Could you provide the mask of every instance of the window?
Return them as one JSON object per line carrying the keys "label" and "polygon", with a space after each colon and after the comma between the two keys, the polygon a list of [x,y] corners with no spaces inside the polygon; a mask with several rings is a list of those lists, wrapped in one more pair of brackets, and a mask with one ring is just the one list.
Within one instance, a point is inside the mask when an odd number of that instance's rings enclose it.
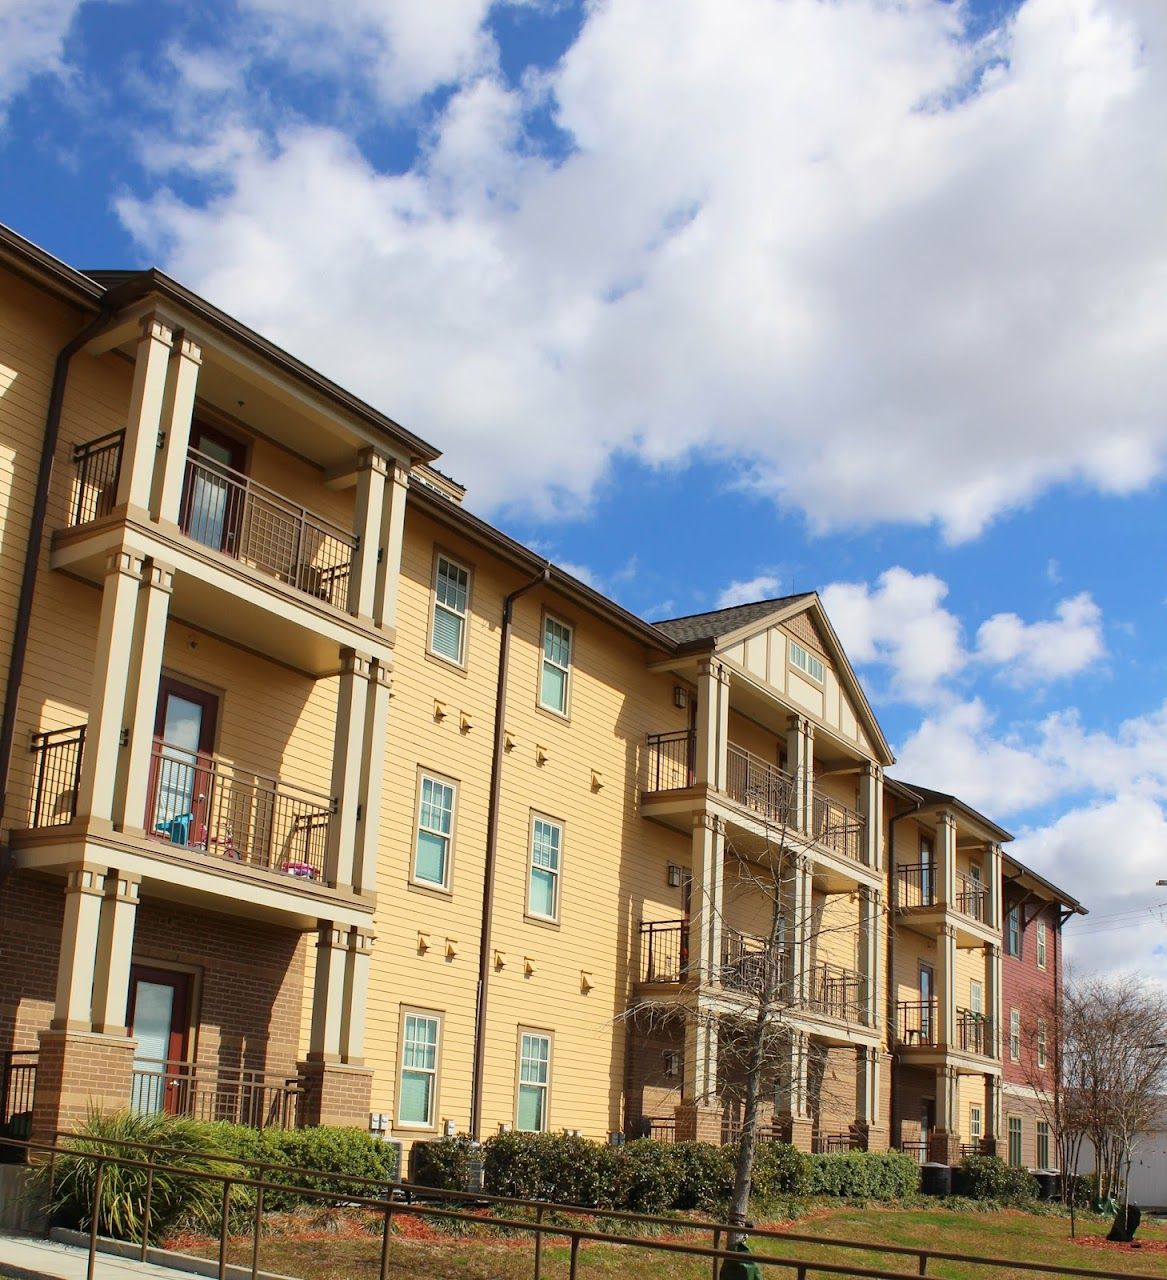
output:
{"label": "window", "polygon": [[1044,1069],[1047,1064],[1047,1043],[1046,1020],[1038,1017],[1037,1024],[1037,1067]]}
{"label": "window", "polygon": [[1012,956],[1019,957],[1021,953],[1021,907],[1015,904],[1009,910],[1007,918],[1006,941],[1006,953]]}
{"label": "window", "polygon": [[561,858],[562,828],[559,824],[544,818],[535,817],[532,824],[530,869],[527,908],[528,914],[551,920],[558,919],[559,901],[559,885]]}
{"label": "window", "polygon": [[439,555],[436,562],[434,600],[430,647],[432,652],[459,665],[465,662],[465,637],[468,602],[469,571],[444,556]]}
{"label": "window", "polygon": [[547,1098],[549,1085],[550,1039],[549,1035],[533,1032],[521,1032],[520,1037],[518,1100],[517,1106],[516,1127],[519,1131],[540,1132],[547,1129]]}
{"label": "window", "polygon": [[455,797],[455,786],[432,776],[421,773],[419,781],[419,803],[414,868],[414,880],[420,883],[443,888],[449,888],[450,861]]}
{"label": "window", "polygon": [[1036,1125],[1037,1137],[1037,1164],[1039,1169],[1045,1170],[1050,1168],[1050,1126],[1047,1120],[1039,1120]]}
{"label": "window", "polygon": [[983,987],[981,982],[977,980],[970,980],[970,1012],[975,1016],[979,1018],[983,1013]]}
{"label": "window", "polygon": [[572,628],[550,617],[544,617],[543,657],[539,696],[539,703],[543,707],[563,715],[567,715],[572,643]]}
{"label": "window", "polygon": [[674,1050],[664,1050],[663,1055],[663,1074],[666,1079],[679,1079],[682,1071],[682,1060],[680,1051]]}
{"label": "window", "polygon": [[1015,1116],[1010,1116],[1007,1123],[1008,1145],[1008,1164],[1013,1167],[1022,1167],[1022,1118]]}
{"label": "window", "polygon": [[1020,1061],[1020,1047],[1021,1029],[1020,1014],[1017,1009],[1012,1009],[1010,1015],[1009,1049],[1011,1061]]}
{"label": "window", "polygon": [[791,639],[790,644],[790,658],[792,665],[802,670],[818,683],[824,683],[825,670],[823,663],[799,644]]}
{"label": "window", "polygon": [[1047,960],[1047,943],[1046,926],[1044,922],[1039,921],[1036,926],[1036,942],[1037,964],[1039,969],[1045,969]]}
{"label": "window", "polygon": [[969,1114],[969,1131],[972,1142],[979,1145],[983,1136],[983,1119],[982,1106],[975,1104],[971,1104]]}
{"label": "window", "polygon": [[401,1125],[432,1128],[435,1102],[439,1027],[439,1017],[409,1012],[404,1016],[402,1031],[401,1074],[398,1109],[398,1120]]}
{"label": "window", "polygon": [[934,899],[934,879],[935,867],[932,842],[928,838],[921,836],[919,844],[919,870],[921,905],[930,905]]}

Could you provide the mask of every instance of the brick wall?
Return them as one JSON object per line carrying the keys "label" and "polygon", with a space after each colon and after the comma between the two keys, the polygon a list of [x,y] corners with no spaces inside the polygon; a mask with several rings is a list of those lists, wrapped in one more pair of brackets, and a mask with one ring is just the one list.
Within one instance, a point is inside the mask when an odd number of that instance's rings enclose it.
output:
{"label": "brick wall", "polygon": [[64,898],[62,882],[13,873],[0,880],[0,1049],[35,1050],[38,1046],[38,1032],[49,1025],[54,1002]]}

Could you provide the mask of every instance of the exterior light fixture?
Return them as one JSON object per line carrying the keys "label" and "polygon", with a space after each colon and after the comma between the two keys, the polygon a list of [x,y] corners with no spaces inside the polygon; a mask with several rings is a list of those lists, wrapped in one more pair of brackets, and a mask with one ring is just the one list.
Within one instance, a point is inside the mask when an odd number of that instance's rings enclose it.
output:
{"label": "exterior light fixture", "polygon": [[673,690],[674,706],[680,709],[684,709],[688,704],[688,693],[685,687],[681,685],[675,685]]}
{"label": "exterior light fixture", "polygon": [[667,882],[669,886],[675,888],[680,887],[682,880],[682,871],[680,866],[675,864],[669,864],[667,870]]}

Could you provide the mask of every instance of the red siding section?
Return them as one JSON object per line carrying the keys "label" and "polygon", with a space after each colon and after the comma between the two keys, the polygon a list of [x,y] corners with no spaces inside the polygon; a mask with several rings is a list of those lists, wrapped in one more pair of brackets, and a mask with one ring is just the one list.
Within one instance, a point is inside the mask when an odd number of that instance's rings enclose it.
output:
{"label": "red siding section", "polygon": [[[1048,1088],[1051,1084],[1055,1047],[1054,1005],[1061,982],[1061,942],[1058,905],[1024,902],[1022,894],[1006,886],[1004,904],[1006,915],[1002,962],[1003,1046],[1003,1079],[1005,1083]],[[1020,957],[1008,955],[1008,913],[1015,904],[1019,906],[1022,924]],[[1013,1009],[1019,1010],[1021,1021],[1021,1044],[1020,1061],[1014,1061],[1010,1051],[1010,1020]],[[1044,1072],[1038,1067],[1037,1030],[1039,1018],[1045,1018],[1047,1037],[1047,1067]],[[1046,967],[1039,969],[1037,934],[1039,921],[1046,926]]]}

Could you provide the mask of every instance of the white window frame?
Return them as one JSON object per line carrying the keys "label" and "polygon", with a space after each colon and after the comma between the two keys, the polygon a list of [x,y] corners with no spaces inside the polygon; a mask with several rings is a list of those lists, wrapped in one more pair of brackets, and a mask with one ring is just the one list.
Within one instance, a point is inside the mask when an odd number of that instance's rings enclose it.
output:
{"label": "white window frame", "polygon": [[[540,636],[540,651],[539,678],[537,695],[539,707],[554,714],[567,718],[570,710],[574,653],[574,627],[560,618],[545,612],[542,617],[542,624]],[[561,707],[544,701],[544,673],[548,667],[563,672],[563,703]],[[558,628],[566,634],[567,650],[567,661],[565,665],[547,656],[548,631],[552,627]]]}
{"label": "white window frame", "polygon": [[[1005,929],[1006,954],[1018,958],[1022,956],[1022,930],[1021,907],[1015,904],[1006,914]],[[1016,941],[1016,946],[1014,947],[1014,936]]]}
{"label": "white window frame", "polygon": [[1021,1024],[1020,1011],[1014,1007],[1010,1012],[1009,1049],[1011,1060],[1015,1062],[1020,1061]]}
{"label": "white window frame", "polygon": [[[470,568],[446,553],[439,551],[435,554],[433,576],[432,601],[427,651],[440,660],[462,668],[466,667],[467,640],[469,623],[472,574]],[[459,620],[460,626],[459,654],[456,658],[437,648],[435,642],[436,623],[439,608]],[[465,575],[465,603],[461,610],[439,599],[439,587],[442,563]]]}
{"label": "white window frame", "polygon": [[[553,1034],[546,1030],[519,1026],[518,1032],[515,1111],[514,1129],[518,1132],[547,1132],[549,1128],[549,1111],[553,1056]],[[522,1107],[523,1088],[541,1090],[541,1128],[533,1130],[521,1129],[520,1118]],[[527,1040],[544,1042],[546,1046],[543,1080],[524,1080],[524,1065],[529,1062],[538,1063],[538,1059],[529,1057],[525,1052]]]}
{"label": "white window frame", "polygon": [[[531,815],[528,844],[526,914],[530,919],[545,923],[558,924],[561,912],[563,856],[565,837],[565,824],[560,820],[534,811]],[[555,847],[556,865],[552,867],[535,862],[537,832],[540,824],[557,830],[558,837]],[[552,879],[553,913],[549,915],[534,909],[532,902],[532,892],[536,872],[549,874]]]}
{"label": "white window frame", "polygon": [[790,660],[793,665],[820,685],[825,683],[825,664],[795,639],[790,639],[789,644]]}
{"label": "white window frame", "polygon": [[983,1016],[984,1011],[983,994],[983,982],[976,979],[970,979],[970,995],[969,1012],[979,1017]]}
{"label": "white window frame", "polygon": [[969,1117],[970,1138],[978,1144],[983,1136],[983,1112],[980,1104],[970,1104]]}
{"label": "white window frame", "polygon": [[[400,1043],[397,1106],[397,1128],[430,1131],[437,1128],[438,1087],[443,1025],[442,1014],[438,1011],[407,1007],[402,1009],[400,1027]],[[411,1019],[434,1025],[433,1053],[433,1067],[406,1065],[409,1024]],[[424,1120],[406,1119],[401,1112],[404,1099],[404,1082],[407,1075],[429,1077],[429,1113]],[[428,1044],[423,1044],[422,1048],[429,1048]]]}
{"label": "white window frame", "polygon": [[[410,879],[412,884],[427,889],[449,892],[451,887],[455,836],[457,819],[458,785],[456,781],[427,769],[419,769],[417,776],[417,798],[411,874]],[[450,816],[450,829],[448,833],[423,824],[425,785],[427,781],[433,785],[449,789],[451,793]],[[423,831],[446,840],[442,882],[418,874],[418,856],[421,836]]]}
{"label": "white window frame", "polygon": [[1037,1050],[1037,1064],[1040,1069],[1044,1069],[1047,1065],[1048,1057],[1047,1032],[1045,1017],[1038,1017],[1037,1022],[1036,1040]]}
{"label": "white window frame", "polygon": [[1036,951],[1037,965],[1039,969],[1045,970],[1047,965],[1047,938],[1046,925],[1044,921],[1038,921],[1036,925]]}

